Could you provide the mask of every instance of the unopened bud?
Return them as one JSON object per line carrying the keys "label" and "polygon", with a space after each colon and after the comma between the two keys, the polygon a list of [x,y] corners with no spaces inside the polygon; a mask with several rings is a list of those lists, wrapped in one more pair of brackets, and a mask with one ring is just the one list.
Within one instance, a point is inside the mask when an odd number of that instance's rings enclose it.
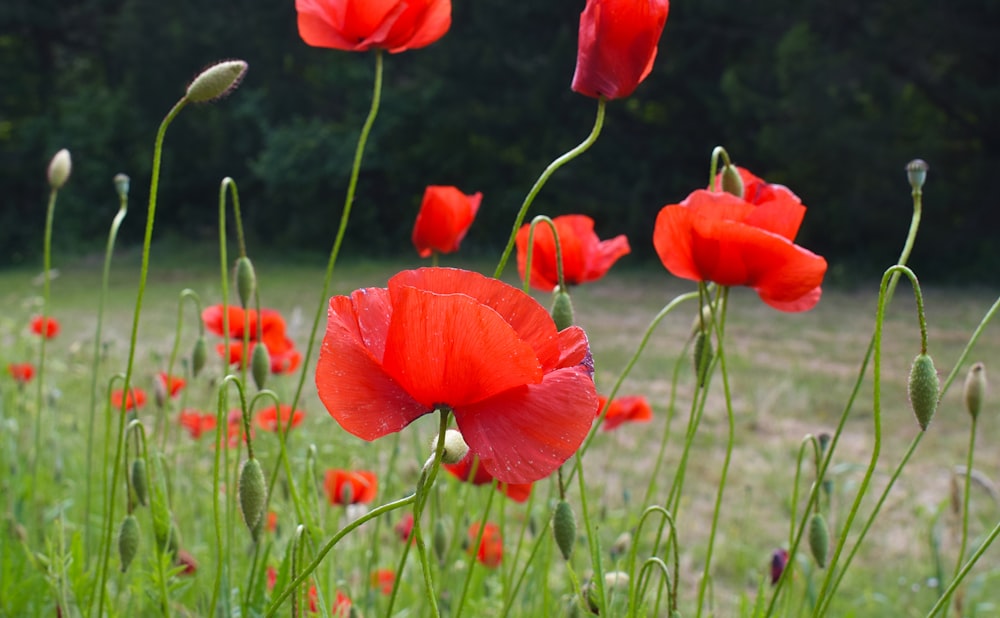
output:
{"label": "unopened bud", "polygon": [[694,344],[693,351],[693,360],[697,382],[699,387],[704,387],[707,381],[708,371],[713,359],[714,354],[710,340],[706,333],[702,331],[697,334]]}
{"label": "unopened bud", "polygon": [[[459,431],[452,429],[445,430],[443,451],[441,457],[442,463],[449,464],[456,464],[463,460],[468,452],[469,448],[462,435]],[[436,436],[432,444],[432,448],[436,448],[438,439]]]}
{"label": "unopened bud", "polygon": [[561,331],[573,325],[574,321],[574,311],[570,295],[565,290],[559,289],[554,296],[551,312],[552,317],[557,329]]}
{"label": "unopened bud", "polygon": [[204,367],[207,361],[208,347],[204,336],[199,336],[195,343],[194,347],[192,351],[191,359],[192,375],[197,376]]}
{"label": "unopened bud", "polygon": [[140,532],[138,522],[134,515],[130,514],[124,518],[120,527],[118,541],[118,549],[122,573],[126,572],[131,563],[136,556],[140,540]]}
{"label": "unopened bud", "polygon": [[555,541],[564,559],[568,561],[572,555],[573,550],[576,539],[576,526],[575,517],[571,508],[568,502],[564,500],[560,500],[556,505],[552,519],[552,527]]}
{"label": "unopened bud", "polygon": [[809,521],[808,540],[811,553],[819,568],[825,568],[829,547],[829,533],[825,519],[819,512],[813,514]]}
{"label": "unopened bud", "polygon": [[221,99],[237,88],[249,67],[244,60],[229,60],[219,62],[204,69],[191,83],[187,88],[186,97],[190,102],[207,102]]}
{"label": "unopened bud", "polygon": [[71,173],[72,168],[70,152],[66,149],[60,149],[52,158],[49,164],[47,172],[47,176],[50,187],[55,190],[59,190],[67,181]]}
{"label": "unopened bud", "polygon": [[443,520],[439,518],[435,522],[432,539],[432,546],[439,563],[443,564],[447,556],[448,536],[445,524]]}
{"label": "unopened bud", "polygon": [[148,503],[148,488],[145,461],[146,460],[139,458],[133,460],[130,471],[130,476],[131,486],[137,501],[140,505],[146,506]]}
{"label": "unopened bud", "polygon": [[244,309],[249,306],[255,290],[256,284],[256,277],[254,268],[250,259],[246,256],[241,256],[236,263],[236,281],[238,294],[241,304]]}
{"label": "unopened bud", "polygon": [[937,407],[940,384],[936,369],[930,355],[921,353],[914,360],[909,377],[909,393],[911,406],[922,430],[926,430],[933,417]]}
{"label": "unopened bud", "polygon": [[621,533],[612,544],[609,550],[613,560],[616,560],[623,555],[630,549],[632,541],[632,534],[627,531]]}
{"label": "unopened bud", "polygon": [[929,165],[921,159],[915,159],[907,164],[906,169],[908,181],[914,191],[920,191],[925,182],[927,173],[929,169]]}
{"label": "unopened bud", "polygon": [[723,192],[729,193],[740,198],[744,197],[744,183],[736,167],[732,164],[724,165],[721,175],[721,184]]}
{"label": "unopened bud", "polygon": [[973,418],[977,418],[981,410],[986,388],[986,382],[985,367],[982,362],[976,362],[970,369],[965,380],[964,395],[965,403],[968,411]]}
{"label": "unopened bud", "polygon": [[254,458],[246,461],[240,473],[239,484],[239,499],[244,521],[251,533],[259,532],[258,525],[263,516],[266,502],[266,486],[262,469],[258,460]]}
{"label": "unopened bud", "polygon": [[263,389],[271,369],[271,365],[270,356],[266,345],[258,344],[253,347],[251,359],[251,374],[258,389]]}
{"label": "unopened bud", "polygon": [[119,173],[114,176],[113,180],[115,188],[120,200],[124,203],[128,196],[130,188],[130,177],[123,173]]}

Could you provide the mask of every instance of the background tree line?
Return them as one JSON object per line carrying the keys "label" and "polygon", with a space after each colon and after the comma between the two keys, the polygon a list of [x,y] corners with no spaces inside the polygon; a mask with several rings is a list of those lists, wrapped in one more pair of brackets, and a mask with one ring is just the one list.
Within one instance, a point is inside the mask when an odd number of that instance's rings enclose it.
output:
{"label": "background tree line", "polygon": [[[903,166],[917,156],[930,162],[923,227],[913,262],[923,276],[940,280],[996,282],[1000,261],[1000,212],[991,181],[1000,168],[1000,82],[997,78],[1000,3],[995,0],[883,0],[701,0],[673,3],[653,72],[631,98],[611,102],[603,134],[591,151],[558,172],[537,200],[533,214],[577,212],[594,216],[600,235],[628,234],[636,260],[653,260],[651,229],[657,210],[707,183],[708,156],[715,144],[725,145],[735,160],[770,181],[788,184],[810,208],[800,243],[828,257],[835,281],[881,272],[898,253],[912,211]],[[62,252],[86,252],[102,246],[117,204],[111,180],[118,171],[132,176],[132,216],[123,231],[126,243],[141,235],[155,129],[198,69],[219,58],[247,59],[251,70],[237,93],[223,102],[184,111],[167,135],[156,233],[201,242],[215,237],[218,184],[225,175],[237,179],[254,248],[328,251],[339,216],[356,137],[370,103],[374,57],[307,47],[297,36],[294,1],[206,0],[7,0],[0,9],[0,265],[37,262],[47,193],[43,169],[57,148],[72,150],[75,172],[57,207],[55,241]],[[409,235],[425,184],[449,184],[484,193],[484,203],[462,251],[492,255],[503,244],[516,208],[544,165],[588,135],[597,103],[570,91],[582,1],[455,0],[451,32],[430,48],[387,57],[382,110],[369,143],[346,250],[371,255],[411,254]]]}

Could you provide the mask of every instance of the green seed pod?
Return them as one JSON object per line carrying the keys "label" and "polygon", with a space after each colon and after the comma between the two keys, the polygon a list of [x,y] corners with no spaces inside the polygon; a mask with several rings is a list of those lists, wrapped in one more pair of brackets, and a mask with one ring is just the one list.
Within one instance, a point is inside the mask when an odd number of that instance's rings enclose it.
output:
{"label": "green seed pod", "polygon": [[744,183],[736,167],[730,164],[723,166],[721,184],[723,192],[729,193],[738,197],[742,198],[744,194]]}
{"label": "green seed pod", "polygon": [[711,341],[705,332],[699,332],[696,337],[693,348],[693,359],[695,372],[699,387],[705,387],[707,380],[709,367],[712,362],[714,353],[712,347]]}
{"label": "green seed pod", "polygon": [[906,167],[907,177],[912,189],[916,191],[920,191],[925,182],[927,173],[929,169],[929,165],[924,161],[920,159],[916,159],[909,162]]}
{"label": "green seed pod", "polygon": [[207,361],[208,347],[204,336],[199,336],[195,343],[191,357],[192,375],[197,376],[204,367]]}
{"label": "green seed pod", "polygon": [[570,295],[560,288],[554,296],[551,314],[554,322],[558,330],[563,330],[574,324],[574,311]]}
{"label": "green seed pod", "polygon": [[829,546],[829,533],[825,518],[818,512],[813,514],[809,522],[808,539],[810,550],[815,561],[820,568],[825,568]]}
{"label": "green seed pod", "polygon": [[133,460],[130,471],[130,476],[131,486],[135,497],[138,503],[143,506],[148,505],[148,488],[146,468],[144,459],[138,458]]}
{"label": "green seed pod", "polygon": [[982,407],[983,400],[985,396],[986,384],[985,367],[982,362],[976,362],[970,369],[967,375],[964,388],[964,397],[967,409],[973,418],[977,418]]}
{"label": "green seed pod", "polygon": [[217,100],[226,96],[238,86],[247,71],[248,65],[244,60],[228,60],[219,62],[203,70],[191,83],[187,88],[186,97],[190,102],[207,102]]}
{"label": "green seed pod", "polygon": [[113,181],[115,188],[120,200],[125,201],[128,196],[130,187],[130,177],[123,173],[119,173],[114,176]]}
{"label": "green seed pod", "polygon": [[436,519],[432,535],[432,546],[439,563],[444,564],[446,557],[448,542],[448,535],[443,519]]}
{"label": "green seed pod", "polygon": [[124,518],[120,527],[118,542],[118,549],[121,565],[121,571],[125,573],[131,563],[136,556],[140,540],[140,532],[138,522],[134,515],[130,514]]}
{"label": "green seed pod", "polygon": [[263,517],[266,501],[266,485],[260,462],[254,458],[246,461],[243,466],[239,478],[239,499],[244,520],[249,530],[252,534]]}
{"label": "green seed pod", "polygon": [[561,499],[556,505],[553,513],[552,522],[552,527],[555,540],[560,551],[565,560],[569,560],[572,554],[574,545],[576,540],[576,526],[575,517],[571,508],[567,501]]}
{"label": "green seed pod", "polygon": [[253,297],[256,287],[256,277],[255,270],[251,261],[247,256],[240,256],[236,262],[236,285],[239,299],[243,308],[248,307]]}
{"label": "green seed pod", "polygon": [[267,379],[270,374],[271,367],[270,356],[266,345],[258,344],[253,347],[251,358],[251,373],[254,381],[258,389],[263,389]]}
{"label": "green seed pod", "polygon": [[926,430],[933,417],[937,406],[940,387],[939,379],[931,357],[926,354],[920,354],[914,359],[909,378],[909,393],[911,406],[922,430]]}

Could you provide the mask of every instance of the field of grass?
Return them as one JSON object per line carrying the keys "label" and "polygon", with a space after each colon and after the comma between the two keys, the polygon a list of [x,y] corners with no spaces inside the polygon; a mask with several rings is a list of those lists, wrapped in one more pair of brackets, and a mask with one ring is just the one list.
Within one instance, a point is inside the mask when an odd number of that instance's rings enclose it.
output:
{"label": "field of grass", "polygon": [[[558,555],[546,526],[555,496],[555,481],[543,479],[525,505],[445,476],[439,477],[423,525],[441,537],[440,555],[432,564],[444,615],[493,616],[573,615],[584,610],[573,593],[595,570],[584,520],[585,509],[598,544],[602,572],[626,570],[628,556],[615,547],[628,533],[641,561],[655,552],[678,580],[680,615],[694,615],[728,430],[720,367],[716,367],[691,451],[683,493],[675,511],[679,573],[651,527],[634,530],[646,505],[665,504],[680,458],[696,386],[689,341],[697,306],[688,303],[662,320],[618,395],[646,395],[654,409],[654,420],[598,433],[583,459],[584,495],[574,481],[567,497],[576,514],[578,539],[569,564]],[[305,560],[364,507],[331,505],[321,487],[325,469],[373,469],[379,477],[378,497],[369,508],[411,493],[438,426],[427,416],[396,435],[369,444],[349,435],[324,411],[312,383],[313,352],[301,404],[306,420],[289,433],[287,449],[294,489],[280,468],[269,507],[277,516],[277,528],[254,545],[223,479],[221,558],[213,520],[213,435],[194,440],[176,425],[180,408],[214,411],[223,368],[211,342],[210,366],[162,409],[151,401],[139,412],[180,535],[180,547],[198,562],[193,574],[180,574],[154,548],[150,508],[135,511],[142,533],[139,554],[125,574],[112,550],[104,611],[108,616],[207,615],[217,572],[222,574],[220,607],[232,615],[259,615],[268,604],[262,565],[273,565],[282,588],[297,541]],[[734,448],[717,531],[707,612],[720,616],[749,615],[760,593],[769,598],[771,553],[787,544],[797,456],[804,437],[834,431],[847,403],[875,325],[877,281],[850,291],[829,289],[816,309],[804,314],[776,313],[748,290],[732,290],[726,326],[726,366],[735,420]],[[103,403],[97,409],[90,512],[85,511],[90,387],[101,266],[84,262],[64,267],[52,286],[52,310],[63,331],[47,344],[40,452],[34,452],[35,382],[19,389],[6,373],[0,379],[0,491],[5,524],[0,536],[0,615],[90,615],[105,523],[103,500],[106,418]],[[961,395],[966,368],[974,362],[1000,367],[1000,327],[991,322],[941,402],[935,419],[892,491],[830,606],[831,616],[925,616],[954,570],[961,521],[958,512],[971,423]],[[651,320],[665,304],[695,287],[658,269],[616,269],[603,279],[572,291],[577,323],[587,331],[595,358],[598,391],[607,394],[635,352]],[[420,565],[392,529],[401,519],[399,510],[366,524],[339,543],[315,571],[324,616],[340,590],[363,616],[385,616],[390,602],[371,581],[371,573],[403,564],[392,616],[428,616]],[[880,459],[848,548],[919,429],[907,399],[907,376],[921,339],[912,295],[903,279],[885,319],[881,369],[883,438]],[[154,373],[166,369],[177,327],[179,293],[189,287],[208,305],[220,302],[219,265],[155,251],[140,327],[136,384],[152,393]],[[850,508],[873,448],[871,364],[850,411],[827,478],[831,484],[824,510],[834,540]],[[996,299],[996,289],[925,289],[930,351],[943,378],[951,371],[975,328]],[[304,351],[324,278],[321,266],[257,265],[262,304],[282,311],[296,344]],[[969,525],[969,554],[1000,519],[997,399],[989,394],[978,424]],[[37,272],[0,272],[0,362],[38,361],[38,341],[26,329],[40,302]],[[107,397],[107,378],[125,367],[138,275],[137,266],[126,256],[113,270],[98,371],[99,399]],[[960,589],[966,615],[993,615],[999,605],[1000,567],[992,548]],[[503,560],[497,568],[482,567],[465,551],[467,528],[487,510],[503,531]],[[808,615],[822,575],[803,546],[779,615]],[[383,285],[394,272],[421,264],[411,263],[340,263],[331,293]],[[278,467],[278,439],[259,429],[254,443],[269,481]],[[185,305],[179,347],[185,360],[197,336],[198,316]],[[282,401],[290,401],[299,375],[273,377],[269,385]],[[292,491],[315,518],[315,527],[299,533]],[[800,518],[813,468],[806,458],[796,509]],[[126,505],[121,483],[111,519],[116,531]],[[645,599],[647,615],[655,615],[656,582]],[[235,451],[227,454],[230,488],[238,465]],[[623,615],[620,594],[611,600],[612,615]],[[488,272],[493,265],[445,263]],[[658,471],[654,467],[663,441],[666,455]]]}

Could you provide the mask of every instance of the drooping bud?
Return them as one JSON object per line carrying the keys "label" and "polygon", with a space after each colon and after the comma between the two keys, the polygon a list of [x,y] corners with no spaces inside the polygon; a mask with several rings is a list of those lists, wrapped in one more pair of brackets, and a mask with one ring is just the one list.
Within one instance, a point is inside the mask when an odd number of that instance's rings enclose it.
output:
{"label": "drooping bud", "polygon": [[712,348],[711,341],[704,331],[697,333],[693,348],[693,358],[695,373],[699,387],[705,387],[707,379],[709,367],[712,362],[714,353]]}
{"label": "drooping bud", "polygon": [[981,362],[976,362],[970,369],[967,375],[964,388],[964,396],[966,407],[972,417],[977,419],[980,412],[985,395],[986,385],[985,365]]}
{"label": "drooping bud", "polygon": [[554,296],[551,314],[557,330],[563,330],[574,324],[574,311],[570,295],[564,289],[558,289]]}
{"label": "drooping bud", "polygon": [[914,159],[907,164],[906,169],[908,181],[914,191],[920,191],[925,182],[927,173],[929,166],[923,159]]}
{"label": "drooping bud", "polygon": [[126,572],[130,564],[136,556],[140,540],[140,532],[138,522],[134,515],[128,514],[124,519],[120,527],[118,541],[118,549],[122,573]]}
{"label": "drooping bud", "polygon": [[148,487],[145,460],[140,458],[133,459],[130,471],[130,476],[131,486],[136,499],[139,504],[145,506],[148,504]]}
{"label": "drooping bud", "polygon": [[728,164],[723,167],[721,175],[721,185],[724,192],[734,195],[740,198],[744,197],[744,183],[736,167],[732,164]]}
{"label": "drooping bud", "polygon": [[909,377],[909,393],[911,406],[922,430],[926,430],[933,417],[937,406],[940,387],[939,378],[931,357],[927,354],[921,353],[914,360]]}
{"label": "drooping bud", "polygon": [[815,512],[809,520],[808,541],[811,553],[818,566],[825,569],[829,546],[829,531],[825,519],[821,513]]}
{"label": "drooping bud", "polygon": [[190,102],[206,102],[213,101],[223,98],[238,87],[248,68],[248,64],[242,60],[228,60],[219,62],[204,69],[191,83],[187,88],[186,97]]}
{"label": "drooping bud", "polygon": [[[443,451],[441,458],[442,463],[449,464],[456,464],[463,460],[468,452],[469,448],[462,435],[459,431],[453,429],[449,429],[445,431]],[[438,438],[436,435],[430,447],[436,449]]]}
{"label": "drooping bud", "polygon": [[[262,519],[266,502],[266,485],[260,462],[254,458],[246,461],[241,470],[239,480],[239,499],[244,521],[252,535],[258,531],[258,524]],[[255,542],[258,537],[254,536]]]}
{"label": "drooping bud", "polygon": [[256,287],[256,277],[254,268],[250,259],[246,256],[241,256],[236,263],[236,280],[238,295],[242,307],[245,308],[249,306]]}
{"label": "drooping bud", "polygon": [[576,538],[576,523],[574,514],[568,502],[564,500],[560,500],[556,505],[553,513],[552,522],[552,527],[556,544],[565,560],[569,560],[572,554]]}
{"label": "drooping bud", "polygon": [[130,177],[123,173],[119,173],[114,176],[113,180],[115,188],[120,200],[125,204],[130,190]]}
{"label": "drooping bud", "polygon": [[258,389],[263,389],[267,379],[270,374],[271,366],[270,356],[266,345],[258,344],[253,347],[251,359],[251,374]]}
{"label": "drooping bud", "polygon": [[72,168],[70,152],[65,148],[60,150],[52,157],[47,170],[47,177],[50,187],[55,190],[59,190],[67,181],[71,173]]}
{"label": "drooping bud", "polygon": [[207,361],[208,347],[204,336],[199,336],[195,343],[191,357],[192,375],[197,376],[204,367]]}

